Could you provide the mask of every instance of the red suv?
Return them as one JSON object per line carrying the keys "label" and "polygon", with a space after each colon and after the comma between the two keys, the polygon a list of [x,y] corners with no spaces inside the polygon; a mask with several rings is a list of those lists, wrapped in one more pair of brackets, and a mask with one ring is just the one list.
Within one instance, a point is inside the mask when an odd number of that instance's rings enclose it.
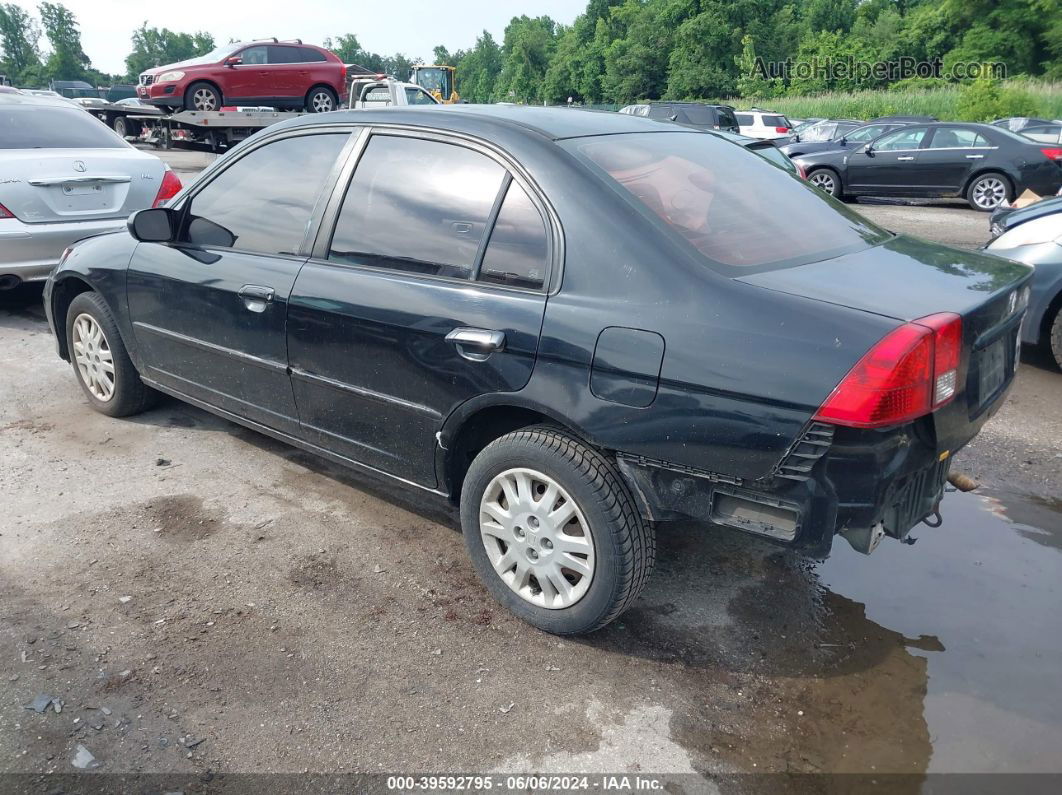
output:
{"label": "red suv", "polygon": [[217,111],[224,105],[261,105],[286,109],[303,109],[308,112],[324,112],[334,110],[346,101],[346,67],[335,54],[321,47],[303,44],[300,40],[286,41],[270,40],[227,44],[196,58],[148,70],[140,74],[137,95],[144,102],[170,110]]}

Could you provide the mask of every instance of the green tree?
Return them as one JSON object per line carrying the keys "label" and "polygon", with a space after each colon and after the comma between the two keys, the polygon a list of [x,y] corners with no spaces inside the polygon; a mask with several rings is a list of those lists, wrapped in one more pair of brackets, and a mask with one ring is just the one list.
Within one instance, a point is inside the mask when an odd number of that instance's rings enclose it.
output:
{"label": "green tree", "polygon": [[60,3],[42,2],[38,7],[44,32],[53,50],[46,61],[46,73],[50,79],[71,80],[92,78],[90,58],[82,50],[80,30],[76,18],[72,12]]}
{"label": "green tree", "polygon": [[0,4],[0,71],[20,85],[26,85],[30,82],[27,78],[31,72],[39,72],[40,62],[39,42],[40,28],[23,8],[13,3]]}
{"label": "green tree", "polygon": [[720,98],[732,95],[737,90],[737,77],[732,46],[733,31],[728,21],[725,8],[719,3],[703,3],[701,12],[682,21],[675,32],[672,51],[668,63],[667,95],[674,98]]}
{"label": "green tree", "polygon": [[540,101],[544,96],[544,78],[556,45],[556,23],[548,16],[533,18],[523,15],[512,19],[506,28],[502,48],[502,70],[499,76],[498,93],[502,99],[518,102],[531,103]]}
{"label": "green tree", "polygon": [[495,87],[502,68],[502,55],[501,48],[488,31],[484,30],[477,39],[473,48],[465,52],[457,64],[457,90],[461,97],[469,102],[484,103],[495,101]]}
{"label": "green tree", "polygon": [[781,81],[778,77],[773,78],[765,74],[756,52],[754,38],[750,35],[745,35],[742,40],[742,54],[736,58],[738,68],[737,89],[739,94],[743,97],[768,98],[775,96],[782,88]]}
{"label": "green tree", "polygon": [[453,65],[454,58],[446,47],[441,45],[438,45],[433,48],[433,63],[439,65]]}
{"label": "green tree", "polygon": [[209,33],[197,32],[193,34],[173,32],[166,28],[148,28],[146,21],[132,33],[133,50],[126,58],[127,78],[133,80],[146,69],[182,61],[210,52],[215,46],[213,38]]}

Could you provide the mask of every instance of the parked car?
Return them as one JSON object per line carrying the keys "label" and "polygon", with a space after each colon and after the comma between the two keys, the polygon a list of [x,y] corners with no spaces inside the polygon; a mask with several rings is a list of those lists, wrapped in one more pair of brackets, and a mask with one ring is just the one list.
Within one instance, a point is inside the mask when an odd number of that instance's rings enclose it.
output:
{"label": "parked car", "polygon": [[784,145],[778,148],[789,157],[796,157],[817,152],[838,150],[861,146],[885,133],[905,125],[903,122],[884,122],[852,127],[846,125],[844,130],[832,138],[824,140],[806,140],[802,138],[799,142]]}
{"label": "parked car", "polygon": [[628,115],[632,115],[660,121],[670,121],[689,126],[705,129],[720,130],[733,133],[739,133],[739,126],[732,107],[727,105],[717,105],[694,102],[652,102],[624,106],[619,112]]}
{"label": "parked car", "polygon": [[68,99],[90,98],[91,99],[102,99],[98,89],[88,82],[76,80],[65,81],[63,80],[53,80],[49,82],[49,89]]}
{"label": "parked car", "polygon": [[793,133],[789,137],[789,142],[816,142],[827,141],[841,136],[846,132],[864,124],[862,121],[846,119],[821,119],[816,122],[798,131],[794,124]]}
{"label": "parked car", "polygon": [[858,150],[839,150],[810,154],[795,158],[805,171],[808,181],[836,197],[867,195],[923,197],[955,196],[964,197],[975,210],[990,211],[1028,189],[1042,195],[1053,195],[1062,183],[1062,148],[1044,146],[1002,128],[982,124],[932,123],[908,125],[876,138]]}
{"label": "parked car", "polygon": [[1010,211],[996,220],[993,226],[993,240],[985,247],[989,253],[1035,266],[1027,317],[1022,326],[1022,341],[1032,345],[1040,345],[1050,352],[1058,366],[1062,369],[1062,196],[1042,200],[1024,208]]}
{"label": "parked car", "polygon": [[784,155],[772,142],[760,139],[756,139],[729,132],[712,130],[705,132],[721,137],[726,140],[736,143],[764,158],[794,175],[803,178],[803,173],[792,160]]}
{"label": "parked car", "polygon": [[1020,131],[1020,134],[1035,141],[1042,143],[1050,143],[1055,144],[1062,143],[1062,123],[1050,122],[1052,123],[1036,124],[1027,126]]}
{"label": "parked car", "polygon": [[112,417],[136,414],[161,391],[340,463],[373,473],[421,499],[456,502],[474,567],[495,599],[538,628],[561,634],[591,631],[616,618],[646,585],[655,558],[652,522],[683,518],[713,521],[824,556],[837,532],[866,553],[885,535],[903,539],[914,524],[938,511],[951,459],[999,407],[1012,380],[1029,267],[893,235],[760,158],[712,134],[670,127],[630,115],[532,107],[455,105],[447,108],[387,108],[302,117],[271,126],[215,162],[169,206],[132,215],[127,231],[74,245],[45,287],[44,305],[58,343],[91,407]]}
{"label": "parked car", "polygon": [[762,139],[770,139],[783,138],[792,134],[793,128],[790,122],[784,115],[754,109],[750,111],[737,111],[735,115],[740,128],[738,131],[745,136]]}
{"label": "parked car", "polygon": [[346,68],[341,59],[327,49],[303,43],[299,40],[283,41],[269,39],[223,45],[205,55],[145,71],[139,77],[137,96],[146,102],[170,110],[218,111],[223,105],[261,105],[284,109],[298,109],[313,113],[336,110],[347,99]]}
{"label": "parked car", "polygon": [[123,228],[131,212],[159,204],[180,190],[180,179],[157,157],[129,146],[96,119],[64,101],[23,95],[0,97],[0,289],[14,288],[24,281],[42,281],[59,260],[64,248],[82,238]]}

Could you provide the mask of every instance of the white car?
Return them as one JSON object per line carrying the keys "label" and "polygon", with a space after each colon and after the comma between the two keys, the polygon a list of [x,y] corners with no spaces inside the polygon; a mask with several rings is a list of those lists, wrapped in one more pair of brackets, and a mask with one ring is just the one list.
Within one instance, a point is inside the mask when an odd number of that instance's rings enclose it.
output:
{"label": "white car", "polygon": [[735,112],[740,128],[740,133],[745,136],[761,139],[771,139],[787,137],[793,133],[793,126],[785,116],[780,114],[754,109],[749,111],[739,111]]}

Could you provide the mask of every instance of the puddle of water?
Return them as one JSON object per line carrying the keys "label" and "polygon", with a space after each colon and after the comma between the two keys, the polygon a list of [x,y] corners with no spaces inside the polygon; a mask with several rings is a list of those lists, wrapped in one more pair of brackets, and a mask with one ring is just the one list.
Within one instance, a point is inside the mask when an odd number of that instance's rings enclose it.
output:
{"label": "puddle of water", "polygon": [[[918,543],[910,547],[886,540],[869,558],[858,554],[839,538],[829,559],[816,568],[829,602],[855,603],[857,611],[835,610],[825,623],[824,634],[855,635],[870,622],[901,636],[908,655],[926,660],[925,693],[912,691],[896,709],[920,705],[926,727],[912,726],[912,731],[926,731],[932,746],[928,772],[1062,772],[1062,540],[1062,502],[1008,494],[992,496],[952,493],[943,502],[944,525],[937,530],[922,526],[912,532]],[[846,626],[846,617],[854,616],[860,627]]]}

